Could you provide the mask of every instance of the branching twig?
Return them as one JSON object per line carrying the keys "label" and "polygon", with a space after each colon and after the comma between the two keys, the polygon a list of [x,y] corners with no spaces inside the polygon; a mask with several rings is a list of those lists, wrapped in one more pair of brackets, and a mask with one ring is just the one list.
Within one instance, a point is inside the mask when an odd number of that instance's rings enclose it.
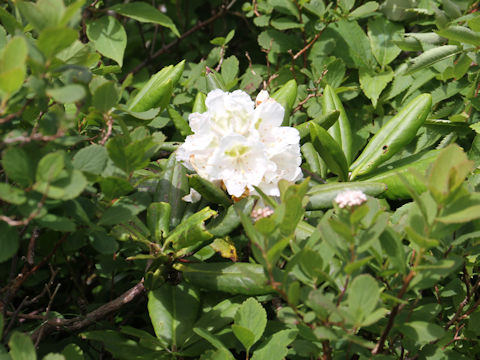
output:
{"label": "branching twig", "polygon": [[143,278],[139,283],[118,297],[84,316],[71,319],[66,319],[56,318],[47,321],[42,328],[36,330],[32,335],[32,339],[36,342],[41,340],[41,337],[45,336],[54,330],[77,331],[94,323],[112,313],[120,310],[123,306],[131,301],[144,292],[145,288],[144,289]]}
{"label": "branching twig", "polygon": [[228,4],[222,6],[219,11],[206,20],[200,22],[196,25],[184,33],[178,38],[168,44],[165,45],[154,53],[152,55],[150,58],[146,59],[132,70],[131,73],[135,74],[149,64],[151,60],[155,59],[169,50],[176,45],[181,41],[195,32],[204,27],[208,25],[227,13],[231,7],[235,4],[237,0],[233,0]]}

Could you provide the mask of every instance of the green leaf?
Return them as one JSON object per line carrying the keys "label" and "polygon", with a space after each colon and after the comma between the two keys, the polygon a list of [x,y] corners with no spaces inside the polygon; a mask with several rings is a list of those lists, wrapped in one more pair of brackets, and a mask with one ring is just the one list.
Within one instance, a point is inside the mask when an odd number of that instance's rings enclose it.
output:
{"label": "green leaf", "polygon": [[171,211],[171,207],[170,204],[162,202],[155,202],[151,203],[147,209],[147,215],[146,222],[151,234],[153,235],[153,240],[159,243],[162,238],[166,237],[169,232],[169,227]]}
{"label": "green leaf", "polygon": [[253,353],[252,360],[261,360],[265,359],[274,360],[280,360],[285,359],[288,353],[288,346],[294,341],[298,331],[294,329],[288,329],[279,331],[274,334]]}
{"label": "green leaf", "polygon": [[312,123],[314,123],[322,127],[327,130],[338,120],[340,113],[338,110],[333,110],[325,114],[321,114],[313,119],[300,124],[296,128],[299,132],[301,140],[305,139],[310,133],[310,129],[309,128]]}
{"label": "green leaf", "polygon": [[236,57],[232,55],[224,60],[222,64],[221,71],[221,75],[225,83],[226,89],[229,90],[234,86],[235,86],[238,80],[237,77],[239,69],[239,62]]}
{"label": "green leaf", "polygon": [[26,195],[24,191],[20,189],[10,185],[7,183],[0,183],[0,199],[6,202],[17,205],[21,205],[27,201],[27,199]]}
{"label": "green leaf", "polygon": [[363,274],[355,277],[349,286],[347,292],[348,296],[347,301],[350,313],[355,317],[357,323],[359,324],[376,309],[380,296],[380,289],[375,279],[371,276],[367,274]]}
{"label": "green leaf", "polygon": [[14,332],[10,338],[8,343],[10,348],[10,355],[12,360],[36,360],[37,358],[35,348],[32,341],[30,337],[24,334],[18,332]]}
{"label": "green leaf", "polygon": [[239,325],[233,324],[232,326],[232,330],[237,339],[240,341],[246,350],[248,354],[251,347],[255,342],[255,336],[252,331],[247,328],[244,327]]}
{"label": "green leaf", "polygon": [[152,137],[148,136],[140,140],[129,142],[129,140],[124,134],[110,139],[107,143],[106,147],[110,158],[115,164],[117,166],[128,174],[129,174],[135,170],[143,168],[149,163],[148,152],[154,145]]}
{"label": "green leaf", "polygon": [[45,29],[40,33],[37,41],[37,46],[43,53],[47,59],[51,59],[58,53],[62,50],[70,46],[78,37],[78,32],[73,29],[64,27],[54,27]]}
{"label": "green leaf", "polygon": [[[206,357],[206,359],[219,360],[234,360],[234,358],[230,351],[227,348],[217,337],[213,335],[208,331],[200,327],[196,327],[192,329],[195,333],[206,340],[217,349],[217,351],[224,357]],[[201,359],[204,359],[202,355]]]}
{"label": "green leaf", "polygon": [[330,170],[339,176],[341,181],[346,181],[348,177],[348,165],[344,153],[339,145],[326,130],[312,122],[310,129],[310,135],[313,146],[327,165]]}
{"label": "green leaf", "polygon": [[40,33],[44,28],[57,26],[60,22],[65,12],[65,8],[63,0],[40,0],[36,3],[21,1],[17,1],[16,4],[21,13],[34,28]]}
{"label": "green leaf", "polygon": [[25,63],[27,56],[27,44],[24,38],[20,37],[14,37],[9,41],[7,45],[0,53],[0,90],[8,94],[11,94],[17,91],[22,85],[26,74]]}
{"label": "green leaf", "polygon": [[111,9],[120,14],[131,18],[140,22],[147,23],[152,23],[160,25],[169,28],[177,37],[181,37],[176,26],[170,18],[149,4],[141,1],[137,1],[130,3],[118,4],[111,7]]}
{"label": "green leaf", "polygon": [[41,359],[43,360],[66,360],[65,356],[61,354],[54,353],[50,353],[48,354]]}
{"label": "green leaf", "polygon": [[159,288],[148,293],[148,311],[156,336],[165,344],[169,347],[180,348],[187,339],[193,335],[193,328],[200,311],[200,301],[199,296],[194,289],[187,284],[172,285],[165,283]]}
{"label": "green leaf", "polygon": [[19,147],[12,147],[7,149],[3,152],[2,161],[2,165],[8,177],[22,186],[26,187],[32,184],[35,178],[35,173],[36,165],[34,161],[25,150]]}
{"label": "green leaf", "polygon": [[94,231],[89,237],[92,246],[95,250],[101,254],[105,254],[109,255],[113,254],[117,251],[119,247],[117,241],[111,236],[110,236],[103,231]]}
{"label": "green leaf", "polygon": [[438,240],[429,238],[421,234],[420,234],[411,227],[407,225],[404,229],[410,241],[418,246],[419,248],[423,249],[427,249],[433,248],[439,245],[439,241]]}
{"label": "green leaf", "polygon": [[4,262],[9,259],[17,252],[19,245],[18,232],[14,227],[10,227],[6,222],[0,221],[0,263]]}
{"label": "green leaf", "polygon": [[266,312],[262,305],[258,301],[253,298],[250,298],[244,301],[235,314],[234,325],[232,325],[232,329],[235,335],[242,343],[248,352],[249,352],[250,347],[258,341],[262,335],[265,329],[267,321],[267,317]]}
{"label": "green leaf", "polygon": [[176,265],[176,269],[182,272],[185,279],[194,285],[206,290],[227,292],[231,294],[254,295],[261,295],[271,293],[273,291],[264,272],[263,266],[257,264],[243,263],[202,263],[180,264]]}
{"label": "green leaf", "polygon": [[60,175],[52,182],[39,181],[34,184],[34,190],[46,195],[51,198],[62,200],[68,200],[76,197],[84,190],[88,183],[81,171],[74,169],[66,171],[62,171]]}
{"label": "green leaf", "polygon": [[[129,197],[124,197],[117,201],[109,208],[105,211],[99,221],[99,225],[112,225],[124,222],[128,222],[134,216],[146,209],[146,206],[141,195],[142,193],[136,193]],[[144,195],[148,197],[148,195]]]}
{"label": "green leaf", "polygon": [[393,79],[394,75],[393,71],[391,70],[381,73],[373,73],[362,68],[359,71],[359,77],[360,85],[363,91],[367,97],[371,100],[374,107],[376,108],[378,99],[381,93],[385,88],[389,82]]}
{"label": "green leaf", "polygon": [[107,151],[104,147],[97,144],[93,144],[85,147],[81,149],[77,152],[73,158],[72,164],[75,168],[79,170],[97,175],[100,175],[106,167],[108,158]]}
{"label": "green leaf", "polygon": [[375,12],[378,9],[379,5],[377,2],[373,1],[368,1],[349,13],[348,16],[350,19],[354,19],[361,18],[368,16]]}
{"label": "green leaf", "polygon": [[480,218],[480,205],[476,205],[474,206],[470,206],[460,211],[446,215],[447,216],[438,217],[436,220],[447,224],[466,223]]}
{"label": "green leaf", "polygon": [[376,65],[376,61],[371,49],[369,39],[363,30],[356,21],[350,21],[343,20],[332,24],[324,30],[322,37],[333,38],[335,42],[334,54],[345,62],[348,67],[374,69]]}
{"label": "green leaf", "polygon": [[207,180],[195,174],[188,177],[189,186],[197,191],[208,201],[216,204],[220,204],[226,207],[230,206],[232,203],[232,201],[224,191],[214,184]]}
{"label": "green leaf", "polygon": [[173,244],[174,249],[179,250],[176,255],[179,257],[189,253],[203,245],[214,236],[206,230],[204,222],[216,214],[216,211],[210,209],[209,207],[205,207],[205,208],[197,212],[181,222],[175,229],[171,231],[166,241]]}
{"label": "green leaf", "polygon": [[418,130],[423,124],[431,110],[432,98],[429,94],[421,94],[400,109],[398,113],[381,127],[381,128],[368,143],[361,153],[350,167],[353,171],[350,178],[353,180],[356,176],[366,174],[372,171],[385,161],[389,159],[413,140]]}
{"label": "green leaf", "polygon": [[382,193],[387,189],[386,185],[380,182],[359,181],[359,182],[336,183],[316,185],[314,186],[308,191],[307,196],[309,200],[306,207],[307,210],[315,210],[325,208],[329,208],[333,206],[333,201],[338,194],[347,190],[359,190],[368,195],[376,196]]}
{"label": "green leaf", "polygon": [[467,156],[459,146],[455,144],[451,144],[440,152],[437,158],[431,168],[429,175],[428,187],[435,199],[441,203],[447,199],[449,195],[457,190],[464,181],[466,177],[474,167],[473,161],[468,160]]}
{"label": "green leaf", "polygon": [[60,174],[64,168],[65,164],[65,151],[57,151],[46,155],[42,158],[38,164],[36,175],[36,182],[51,182],[57,178]]}
{"label": "green leaf", "polygon": [[435,47],[428,50],[423,53],[417,57],[411,60],[408,69],[408,73],[412,73],[419,70],[429,67],[438,62],[456,55],[462,51],[461,47],[454,45],[442,45],[444,46]]}
{"label": "green leaf", "polygon": [[108,81],[97,87],[93,93],[92,101],[92,105],[99,111],[103,113],[107,112],[113,108],[118,102],[120,98],[119,90],[114,81]]}
{"label": "green leaf", "polygon": [[127,35],[121,23],[112,16],[104,16],[86,24],[87,28],[86,32],[90,41],[92,41],[97,51],[99,51],[104,56],[114,60],[121,66],[123,65],[123,59],[127,41]]}
{"label": "green leaf", "polygon": [[52,88],[46,90],[47,95],[51,97],[56,101],[63,104],[74,103],[81,100],[86,96],[86,92],[84,86],[77,84],[70,84],[62,87]]}
{"label": "green leaf", "polygon": [[291,111],[295,102],[297,94],[297,84],[295,80],[290,80],[284,84],[281,88],[271,95],[272,98],[282,105],[285,110],[284,118],[282,125],[289,125],[289,120]]}
{"label": "green leaf", "polygon": [[284,14],[293,16],[297,18],[298,20],[299,16],[299,12],[297,8],[294,3],[289,0],[268,0],[268,3],[277,11]]}
{"label": "green leaf", "polygon": [[100,183],[101,190],[104,194],[106,198],[111,200],[127,194],[133,191],[134,189],[130,182],[123,178],[112,176],[103,178],[99,181]]}
{"label": "green leaf", "polygon": [[401,40],[404,30],[402,26],[396,23],[391,22],[383,17],[378,17],[372,20],[369,20],[368,25],[368,35],[373,54],[382,68],[393,61],[400,53],[401,49],[396,46],[394,42],[396,40]]}
{"label": "green leaf", "polygon": [[322,105],[324,114],[337,110],[340,114],[337,122],[332,125],[328,130],[328,132],[341,147],[348,164],[350,164],[352,159],[352,134],[350,122],[348,118],[342,103],[335,91],[330,85],[325,86],[325,87],[322,99]]}
{"label": "green leaf", "polygon": [[53,214],[48,214],[35,221],[41,226],[57,231],[62,232],[75,232],[76,228],[75,222],[65,217],[58,216]]}
{"label": "green leaf", "polygon": [[164,108],[167,106],[172,94],[173,88],[180,78],[184,69],[185,60],[184,60],[174,66],[170,65],[164,68],[151,77],[149,81],[144,85],[129,104],[128,109],[135,112],[143,112],[158,107]]}
{"label": "green leaf", "polygon": [[276,18],[271,20],[271,26],[275,28],[276,29],[284,31],[284,30],[293,29],[303,28],[304,24],[300,23],[296,20],[288,17],[279,17],[281,18]]}
{"label": "green leaf", "polygon": [[187,121],[182,117],[183,116],[170,106],[166,108],[169,115],[169,116],[173,123],[175,127],[183,137],[193,134],[193,133]]}
{"label": "green leaf", "polygon": [[476,46],[480,46],[480,33],[475,32],[468,28],[463,26],[458,26],[454,25],[447,28],[441,29],[437,31],[437,34],[448,39],[469,44]]}
{"label": "green leaf", "polygon": [[399,331],[405,336],[413,341],[420,346],[434,341],[444,336],[445,332],[443,328],[436,324],[431,322],[423,321],[411,321],[405,324],[399,324],[398,327]]}
{"label": "green leaf", "polygon": [[62,352],[66,359],[71,360],[85,360],[82,349],[76,344],[71,343],[64,347],[64,348]]}

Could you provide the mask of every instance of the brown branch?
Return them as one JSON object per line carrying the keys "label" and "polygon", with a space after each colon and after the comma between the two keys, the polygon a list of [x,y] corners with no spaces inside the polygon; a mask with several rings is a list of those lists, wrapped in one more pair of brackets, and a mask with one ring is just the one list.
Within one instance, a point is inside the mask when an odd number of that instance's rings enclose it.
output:
{"label": "brown branch", "polygon": [[142,69],[147,65],[154,59],[158,57],[166,52],[176,45],[181,41],[195,32],[200,29],[208,25],[224,15],[228,12],[230,8],[234,5],[237,0],[233,0],[227,5],[221,6],[219,11],[206,20],[198,23],[193,27],[185,32],[178,38],[156,51],[151,57],[146,59],[141,63],[134,68],[130,73],[135,74]]}
{"label": "brown branch", "polygon": [[59,129],[56,134],[52,135],[44,135],[36,133],[32,133],[31,135],[27,136],[20,136],[12,138],[8,138],[4,140],[3,141],[4,144],[21,143],[28,143],[34,141],[46,141],[44,142],[56,140],[57,138],[62,137],[65,133],[63,130]]}
{"label": "brown branch", "polygon": [[318,39],[321,35],[321,32],[320,32],[315,35],[315,36],[311,41],[298,52],[294,55],[292,56],[293,60],[295,60],[308,50]]}
{"label": "brown branch", "polygon": [[[374,355],[381,353],[383,349],[384,343],[393,325],[395,318],[404,306],[400,307],[400,305],[395,305],[390,314],[387,325],[382,333],[380,338],[378,342],[372,351],[370,352]],[[412,269],[405,278],[401,289],[397,296],[398,299],[402,299],[406,292],[409,284],[413,278],[415,273]]]}
{"label": "brown branch", "polygon": [[40,341],[41,337],[45,336],[54,330],[73,331],[77,331],[95,323],[110,314],[118,311],[126,304],[134,300],[134,299],[145,291],[143,280],[143,278],[139,283],[116,298],[84,316],[78,317],[71,319],[65,319],[57,318],[49,320],[39,329],[36,330],[32,335],[33,342]]}
{"label": "brown branch", "polygon": [[22,115],[26,108],[32,101],[32,99],[28,99],[22,107],[21,109],[14,113],[8,115],[2,118],[0,118],[0,124],[2,124],[10,121]]}

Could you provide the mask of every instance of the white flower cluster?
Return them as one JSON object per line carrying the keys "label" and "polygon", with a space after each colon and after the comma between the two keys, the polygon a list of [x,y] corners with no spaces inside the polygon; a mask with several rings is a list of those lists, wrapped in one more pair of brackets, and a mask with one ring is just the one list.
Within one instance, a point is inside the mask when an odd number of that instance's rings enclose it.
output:
{"label": "white flower cluster", "polygon": [[360,205],[368,200],[367,199],[366,195],[361,191],[357,190],[347,190],[345,191],[340,193],[336,196],[334,201],[337,203],[340,208],[351,207]]}
{"label": "white flower cluster", "polygon": [[274,212],[274,210],[268,207],[266,207],[262,208],[256,209],[251,212],[251,216],[252,218],[255,222],[263,218],[271,216]]}
{"label": "white flower cluster", "polygon": [[253,186],[257,186],[267,194],[273,196],[279,196],[278,182],[282,179],[296,182],[302,175],[300,168],[301,160],[298,129],[281,126],[284,115],[284,108],[269,96],[267,91],[261,91],[254,103],[248,94],[239,90],[229,93],[217,89],[208,94],[205,103],[208,111],[201,113],[192,113],[189,117],[189,124],[194,134],[188,136],[176,152],[176,159],[200,176],[217,184],[223,184],[229,194],[238,197],[247,194],[255,193]]}

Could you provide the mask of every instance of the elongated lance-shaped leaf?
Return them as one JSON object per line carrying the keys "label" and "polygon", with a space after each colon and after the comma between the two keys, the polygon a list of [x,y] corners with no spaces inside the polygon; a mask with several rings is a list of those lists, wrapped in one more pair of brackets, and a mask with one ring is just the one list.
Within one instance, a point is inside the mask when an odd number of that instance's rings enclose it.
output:
{"label": "elongated lance-shaped leaf", "polygon": [[173,91],[173,87],[178,81],[183,71],[185,62],[184,60],[174,66],[171,65],[164,68],[157,73],[146,83],[129,104],[128,109],[135,112],[143,112],[155,107],[159,107],[163,108],[167,105]]}
{"label": "elongated lance-shaped leaf", "polygon": [[463,26],[450,26],[450,27],[436,31],[439,35],[448,39],[469,44],[476,46],[480,46],[480,33],[475,32],[468,28]]}
{"label": "elongated lance-shaped leaf", "polygon": [[315,149],[326,163],[329,169],[340,177],[341,180],[345,181],[348,177],[348,166],[347,161],[343,152],[339,145],[326,130],[312,122],[310,129],[310,134],[313,145]]}
{"label": "elongated lance-shaped leaf", "polygon": [[445,45],[430,49],[426,51],[422,54],[415,58],[411,60],[411,65],[407,68],[407,73],[411,73],[422,69],[430,66],[440,61],[448,58],[454,56],[462,51],[461,47],[454,45]]}
{"label": "elongated lance-shaped leaf", "polygon": [[289,120],[291,111],[295,102],[297,94],[297,84],[295,80],[290,80],[281,87],[281,88],[274,93],[271,97],[281,104],[284,107],[285,111],[284,117],[282,125],[285,126],[289,125]]}
{"label": "elongated lance-shaped leaf", "polygon": [[383,193],[387,189],[386,185],[380,182],[370,182],[362,181],[364,182],[357,181],[359,182],[337,183],[325,184],[313,186],[308,192],[307,195],[308,202],[306,208],[308,210],[315,210],[333,207],[333,201],[338,194],[347,190],[359,190],[368,195],[375,196]]}
{"label": "elongated lance-shaped leaf", "polygon": [[338,96],[335,91],[331,86],[327,85],[324,90],[322,100],[323,112],[328,113],[334,110],[338,110],[340,112],[338,121],[331,126],[328,131],[335,141],[341,146],[348,165],[351,163],[353,154],[352,153],[352,136],[350,123],[343,106]]}
{"label": "elongated lance-shaped leaf", "polygon": [[310,133],[310,124],[314,123],[322,127],[327,130],[338,120],[340,113],[338,110],[333,110],[325,114],[320,115],[311,120],[298,125],[296,128],[299,132],[301,141],[305,141]]}

